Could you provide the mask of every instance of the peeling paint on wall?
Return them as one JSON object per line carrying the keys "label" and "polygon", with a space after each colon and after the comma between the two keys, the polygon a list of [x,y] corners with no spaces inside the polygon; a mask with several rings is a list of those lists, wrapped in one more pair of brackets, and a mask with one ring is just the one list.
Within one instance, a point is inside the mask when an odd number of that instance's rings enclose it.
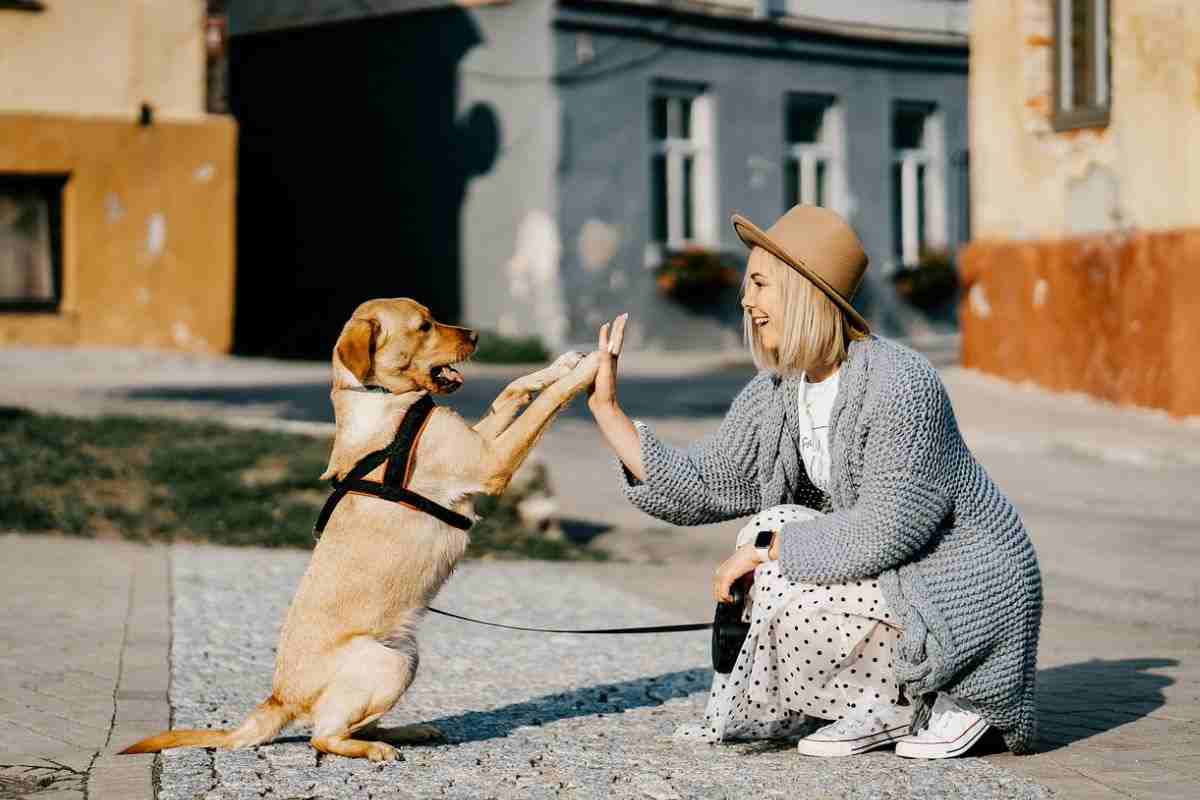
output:
{"label": "peeling paint on wall", "polygon": [[508,326],[521,327],[540,336],[549,348],[561,348],[569,328],[560,272],[561,240],[555,221],[545,211],[533,210],[526,215],[518,228],[514,253],[507,263],[510,296],[520,301],[528,312],[529,321],[515,326],[513,319],[500,320]]}
{"label": "peeling paint on wall", "polygon": [[162,212],[155,212],[148,217],[146,241],[146,252],[153,259],[158,258],[164,252],[167,235],[167,227],[165,216]]}
{"label": "peeling paint on wall", "polygon": [[114,192],[108,192],[104,197],[105,218],[108,224],[115,224],[123,218],[126,212],[119,196]]}
{"label": "peeling paint on wall", "polygon": [[991,313],[991,308],[985,291],[982,283],[977,283],[971,287],[968,296],[968,305],[972,313],[977,317],[981,319],[987,319]]}
{"label": "peeling paint on wall", "polygon": [[193,179],[199,183],[207,183],[212,180],[215,174],[215,166],[211,163],[206,163],[197,167],[193,173]]}
{"label": "peeling paint on wall", "polygon": [[747,158],[747,168],[750,177],[749,182],[750,187],[754,189],[761,189],[766,186],[770,178],[771,174],[776,168],[776,164],[771,160],[761,156],[756,155],[752,155]]}
{"label": "peeling paint on wall", "polygon": [[1032,301],[1034,308],[1040,308],[1044,306],[1046,302],[1049,288],[1048,283],[1044,278],[1039,278],[1034,285]]}
{"label": "peeling paint on wall", "polygon": [[1099,164],[1090,164],[1083,178],[1067,180],[1066,232],[1074,235],[1101,232],[1120,226],[1123,215],[1120,206],[1120,191],[1117,177],[1111,169]]}
{"label": "peeling paint on wall", "polygon": [[597,219],[588,219],[581,228],[578,241],[578,252],[582,268],[588,272],[599,272],[610,263],[618,251],[622,238],[620,228]]}

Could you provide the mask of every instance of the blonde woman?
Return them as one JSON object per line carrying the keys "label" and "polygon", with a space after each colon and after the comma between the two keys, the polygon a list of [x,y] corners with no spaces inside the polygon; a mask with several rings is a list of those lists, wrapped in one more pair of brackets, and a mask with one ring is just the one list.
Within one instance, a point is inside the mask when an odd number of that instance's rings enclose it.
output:
{"label": "blonde woman", "polygon": [[941,758],[964,754],[990,726],[1000,730],[1013,753],[1029,752],[1037,735],[1034,681],[1042,602],[1040,574],[1035,554],[1018,514],[966,448],[940,377],[924,357],[873,334],[851,304],[868,262],[856,235],[836,213],[816,207],[796,206],[765,232],[736,214],[732,226],[750,250],[742,298],[747,343],[761,372],[739,393],[716,433],[683,449],[670,446],[620,411],[615,381],[626,315],[600,329],[599,348],[611,354],[602,363],[588,406],[621,464],[626,496],[654,517],[685,526],[754,515],[712,580],[715,600],[728,601],[733,582],[753,578],[746,619],[751,628],[731,673],[715,676],[703,726],[680,732],[713,740],[777,737],[810,730],[809,717],[824,721],[798,743],[801,754],[842,757],[894,744],[901,757]]}

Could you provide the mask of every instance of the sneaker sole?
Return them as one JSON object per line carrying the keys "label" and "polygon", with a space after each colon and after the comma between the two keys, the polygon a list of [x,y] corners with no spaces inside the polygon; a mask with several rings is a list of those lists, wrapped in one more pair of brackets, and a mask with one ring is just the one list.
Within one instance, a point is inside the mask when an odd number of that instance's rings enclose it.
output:
{"label": "sneaker sole", "polygon": [[902,757],[920,759],[941,759],[954,757],[963,754],[968,750],[980,739],[990,726],[986,721],[980,719],[953,741],[932,743],[919,743],[900,740],[896,746],[896,754]]}
{"label": "sneaker sole", "polygon": [[797,743],[797,749],[800,754],[821,757],[841,757],[855,755],[891,745],[904,737],[909,730],[909,724],[903,726],[884,730],[858,739],[839,741],[829,741],[802,739]]}

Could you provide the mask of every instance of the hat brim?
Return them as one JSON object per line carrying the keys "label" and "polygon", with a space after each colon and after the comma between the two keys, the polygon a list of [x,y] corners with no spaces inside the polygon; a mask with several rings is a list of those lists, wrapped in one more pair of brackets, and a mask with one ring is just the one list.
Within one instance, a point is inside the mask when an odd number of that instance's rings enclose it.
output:
{"label": "hat brim", "polygon": [[735,232],[744,244],[751,249],[757,246],[766,250],[812,282],[836,304],[846,316],[851,326],[865,334],[870,334],[870,326],[848,300],[822,278],[808,269],[801,261],[795,258],[751,221],[739,214],[734,214],[731,219]]}

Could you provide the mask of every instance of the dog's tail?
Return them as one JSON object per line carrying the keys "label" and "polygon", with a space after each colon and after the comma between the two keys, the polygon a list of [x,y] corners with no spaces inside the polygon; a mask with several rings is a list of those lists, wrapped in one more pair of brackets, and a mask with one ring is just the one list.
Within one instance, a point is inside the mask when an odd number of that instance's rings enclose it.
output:
{"label": "dog's tail", "polygon": [[181,730],[167,731],[144,739],[122,750],[121,754],[156,753],[169,748],[186,747],[200,747],[229,749],[252,746],[263,743],[273,737],[296,716],[296,712],[272,696],[258,706],[252,714],[236,730]]}

